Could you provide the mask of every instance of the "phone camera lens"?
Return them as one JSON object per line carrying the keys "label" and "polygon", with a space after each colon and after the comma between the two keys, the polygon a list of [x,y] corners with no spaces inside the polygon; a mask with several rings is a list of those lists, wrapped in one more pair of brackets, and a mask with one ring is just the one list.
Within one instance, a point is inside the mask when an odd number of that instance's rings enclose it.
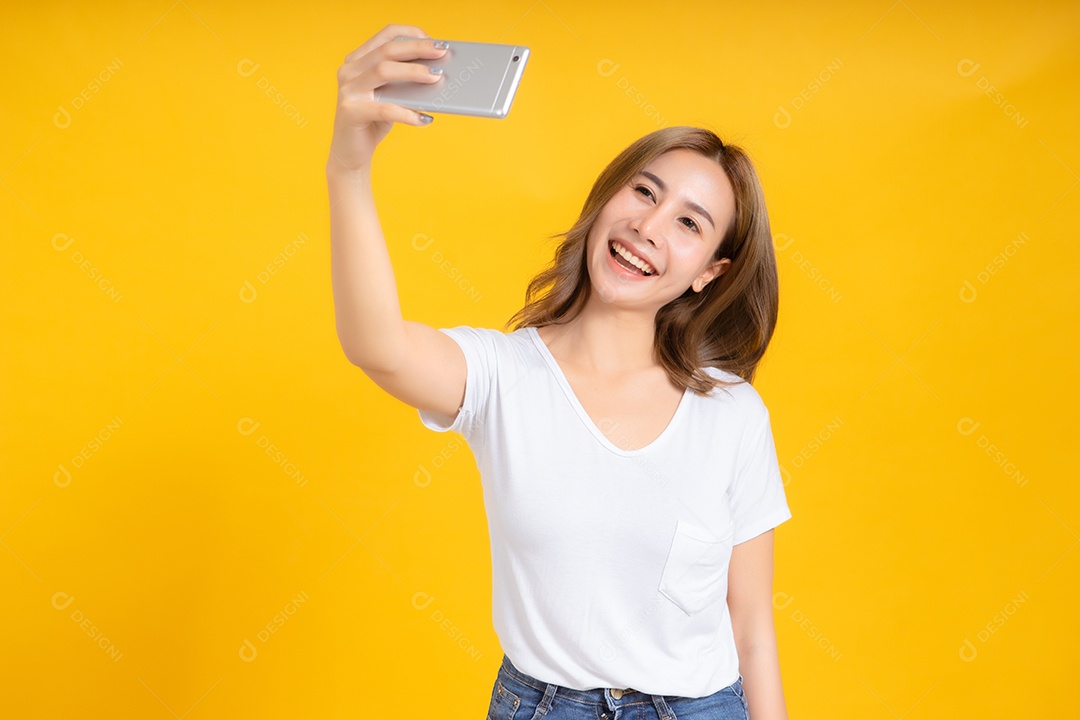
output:
{"label": "phone camera lens", "polygon": [[514,57],[513,55],[512,61],[516,62],[519,61],[519,56],[515,55]]}

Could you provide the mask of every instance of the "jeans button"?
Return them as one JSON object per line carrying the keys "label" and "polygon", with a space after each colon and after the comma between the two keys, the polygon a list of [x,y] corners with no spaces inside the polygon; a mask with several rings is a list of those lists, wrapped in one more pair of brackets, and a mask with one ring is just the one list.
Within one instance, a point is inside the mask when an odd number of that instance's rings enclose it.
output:
{"label": "jeans button", "polygon": [[612,689],[611,694],[616,700],[620,699],[623,695],[623,690],[619,689]]}

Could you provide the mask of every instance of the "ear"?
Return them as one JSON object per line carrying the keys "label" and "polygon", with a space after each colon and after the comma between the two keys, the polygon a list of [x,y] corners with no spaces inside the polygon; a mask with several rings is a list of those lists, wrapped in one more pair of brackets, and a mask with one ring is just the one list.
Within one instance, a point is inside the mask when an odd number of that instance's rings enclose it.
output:
{"label": "ear", "polygon": [[709,282],[726,272],[730,268],[731,261],[728,257],[712,262],[707,269],[700,274],[692,283],[691,287],[696,293],[700,293]]}

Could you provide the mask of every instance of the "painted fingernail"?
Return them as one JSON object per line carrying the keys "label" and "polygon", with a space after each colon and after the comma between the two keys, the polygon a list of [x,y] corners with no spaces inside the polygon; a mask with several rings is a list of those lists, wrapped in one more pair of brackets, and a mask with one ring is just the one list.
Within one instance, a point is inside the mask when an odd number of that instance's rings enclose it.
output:
{"label": "painted fingernail", "polygon": [[440,67],[429,67],[430,73],[433,74],[438,75],[442,75],[444,70]]}
{"label": "painted fingernail", "polygon": [[421,123],[425,124],[429,124],[433,121],[433,117],[431,115],[424,113],[420,113],[420,119]]}
{"label": "painted fingernail", "polygon": [[448,48],[448,41],[438,40],[434,42],[434,48],[439,49],[443,49]]}

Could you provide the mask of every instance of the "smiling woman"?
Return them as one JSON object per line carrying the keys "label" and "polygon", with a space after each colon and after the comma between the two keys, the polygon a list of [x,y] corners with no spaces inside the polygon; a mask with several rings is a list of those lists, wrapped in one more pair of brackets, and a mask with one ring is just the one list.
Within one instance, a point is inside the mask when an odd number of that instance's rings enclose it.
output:
{"label": "smiling woman", "polygon": [[[684,262],[698,262],[697,252],[712,250],[708,268],[675,266],[681,272],[669,286],[674,296],[655,310],[657,356],[675,383],[703,392],[723,383],[702,372],[702,366],[720,367],[750,382],[774,332],[778,313],[777,270],[767,212],[759,180],[745,152],[705,129],[677,127],[659,130],[635,142],[611,162],[598,178],[578,219],[556,251],[553,264],[529,282],[526,305],[510,320],[515,328],[569,322],[583,310],[593,294],[593,285],[605,282],[595,266],[586,266],[587,247],[594,225],[621,211],[626,216],[623,227],[639,237],[633,215],[654,207],[658,213],[668,200],[675,221],[686,229],[671,234],[671,243],[662,250],[674,261],[691,252]],[[621,255],[633,266],[633,256],[659,271],[652,259],[656,242],[666,242],[667,234],[655,234],[646,242],[652,249],[637,249],[626,239],[610,239],[609,255]],[[600,299],[613,301],[625,282],[599,288]],[[648,277],[628,268],[624,278]],[[705,208],[715,207],[715,216]]]}
{"label": "smiling woman", "polygon": [[766,407],[750,383],[778,320],[776,267],[762,191],[747,154],[702,128],[665,128],[632,143],[600,173],[575,224],[563,235],[552,265],[533,278],[511,332],[464,326],[439,329],[403,319],[371,188],[371,157],[393,122],[429,127],[432,117],[373,99],[373,89],[393,80],[433,83],[440,79],[412,60],[439,58],[445,51],[418,28],[390,25],[347,57],[338,74],[340,93],[327,175],[331,198],[331,251],[338,336],[347,357],[388,393],[417,409],[425,427],[458,432],[468,441],[480,471],[491,539],[494,625],[505,655],[492,691],[487,718],[614,718],[620,707],[640,718],[707,717],[770,720],[786,717],[772,617],[773,528],[790,518]]}

